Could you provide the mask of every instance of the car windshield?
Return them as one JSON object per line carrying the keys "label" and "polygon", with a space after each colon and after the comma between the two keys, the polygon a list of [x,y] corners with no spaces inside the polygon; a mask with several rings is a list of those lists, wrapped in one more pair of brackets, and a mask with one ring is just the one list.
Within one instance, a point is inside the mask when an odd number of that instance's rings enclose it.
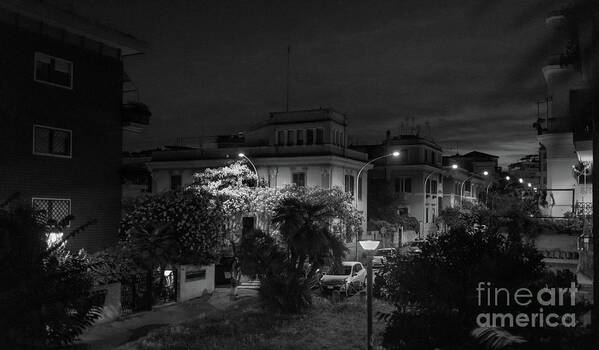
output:
{"label": "car windshield", "polygon": [[335,266],[330,270],[329,274],[332,275],[350,275],[351,273],[352,266],[345,266],[341,265],[339,266]]}

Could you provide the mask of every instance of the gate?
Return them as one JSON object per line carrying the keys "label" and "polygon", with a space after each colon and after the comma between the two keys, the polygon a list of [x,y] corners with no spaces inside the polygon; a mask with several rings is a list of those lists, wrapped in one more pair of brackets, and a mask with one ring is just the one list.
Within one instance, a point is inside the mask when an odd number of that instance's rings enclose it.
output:
{"label": "gate", "polygon": [[128,280],[122,281],[121,298],[122,315],[125,316],[132,313],[149,310],[154,306],[177,301],[178,283],[177,270],[172,268],[163,269],[159,268],[152,271],[152,280],[150,289],[151,295],[151,303],[148,294],[148,276],[145,274],[139,274],[134,276]]}

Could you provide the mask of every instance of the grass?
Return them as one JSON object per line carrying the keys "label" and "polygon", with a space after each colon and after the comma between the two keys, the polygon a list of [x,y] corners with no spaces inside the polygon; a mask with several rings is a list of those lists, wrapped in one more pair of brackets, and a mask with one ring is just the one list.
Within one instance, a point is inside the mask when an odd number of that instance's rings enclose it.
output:
{"label": "grass", "polygon": [[[205,350],[220,349],[248,349],[252,350],[289,349],[359,349],[365,348],[366,330],[366,305],[355,296],[342,302],[333,304],[328,300],[314,295],[312,308],[307,312],[296,315],[287,315],[265,310],[256,297],[239,302],[231,308],[203,319],[166,327],[150,332],[147,336],[127,345],[128,349],[148,350],[163,349],[201,349]],[[373,331],[377,337],[375,344],[380,341],[380,334],[384,328],[384,323],[373,318]],[[375,299],[373,311],[389,311],[393,308],[388,304]]]}

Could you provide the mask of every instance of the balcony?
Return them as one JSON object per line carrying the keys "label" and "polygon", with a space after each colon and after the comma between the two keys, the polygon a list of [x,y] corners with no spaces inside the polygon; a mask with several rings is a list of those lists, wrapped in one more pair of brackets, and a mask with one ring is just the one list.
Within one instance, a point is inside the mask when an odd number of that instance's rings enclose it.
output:
{"label": "balcony", "polygon": [[138,102],[128,102],[122,105],[122,126],[124,131],[126,131],[138,134],[145,130],[145,129],[149,124],[151,113],[146,105]]}

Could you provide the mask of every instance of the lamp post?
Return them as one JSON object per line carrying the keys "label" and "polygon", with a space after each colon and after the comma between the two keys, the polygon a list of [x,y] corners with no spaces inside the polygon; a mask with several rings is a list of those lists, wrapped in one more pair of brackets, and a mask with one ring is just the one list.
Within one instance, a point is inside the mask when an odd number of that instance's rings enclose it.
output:
{"label": "lamp post", "polygon": [[[473,177],[478,175],[479,174],[469,172],[471,175],[468,177],[463,181],[462,181],[460,189],[460,205],[462,205],[463,201],[463,191],[465,183],[466,182]],[[482,175],[487,176],[489,175],[488,171],[484,170],[486,171],[483,171]],[[456,166],[454,169],[458,167],[454,163],[454,166]],[[488,191],[488,186],[487,189]]]}
{"label": "lamp post", "polygon": [[379,241],[368,240],[364,241],[360,241],[360,244],[365,251],[369,252],[368,256],[367,265],[367,329],[366,350],[373,350],[372,320],[372,288],[373,282],[372,259],[372,252],[379,246]]}
{"label": "lamp post", "polygon": [[[423,202],[422,223],[422,229],[420,233],[419,231],[419,238],[421,238],[421,232],[424,232],[426,217],[426,205],[427,187],[426,187],[428,179],[434,174],[442,172],[442,170],[435,170],[426,176],[426,177],[423,183]],[[456,169],[458,168],[457,164],[453,164],[451,167],[452,169]]]}
{"label": "lamp post", "polygon": [[254,164],[244,153],[239,153],[238,156],[240,158],[247,160],[252,166],[256,176],[256,187],[258,187],[258,180],[259,178],[256,166]]}
{"label": "lamp post", "polygon": [[[354,186],[355,187],[354,196],[354,202],[356,210],[357,210],[358,198],[358,191],[359,187],[358,185],[360,180],[360,176],[362,172],[367,166],[380,159],[388,157],[399,157],[400,153],[401,152],[395,151],[389,154],[377,157],[369,161],[362,166],[359,171],[356,178],[356,182]],[[358,240],[356,235],[355,255],[355,259],[358,260]]]}

